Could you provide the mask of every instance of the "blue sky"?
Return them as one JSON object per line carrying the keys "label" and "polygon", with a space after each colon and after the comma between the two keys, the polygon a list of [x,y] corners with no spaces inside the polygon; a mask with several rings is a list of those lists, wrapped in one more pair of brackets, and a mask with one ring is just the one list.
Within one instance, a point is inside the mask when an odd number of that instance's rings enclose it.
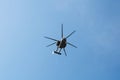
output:
{"label": "blue sky", "polygon": [[[0,0],[0,80],[120,80],[120,36],[119,38],[120,32],[120,1],[118,0]],[[65,36],[74,30],[77,32],[69,38],[68,41],[76,45],[78,48],[76,49],[70,46],[66,46],[66,51],[68,55],[67,57],[62,54],[61,56],[57,55],[52,55],[52,51],[56,49],[55,45],[48,48],[45,46],[53,41],[44,38],[44,36],[54,37],[52,38],[60,39],[60,34],[61,23],[65,24],[64,25],[64,32]]]}

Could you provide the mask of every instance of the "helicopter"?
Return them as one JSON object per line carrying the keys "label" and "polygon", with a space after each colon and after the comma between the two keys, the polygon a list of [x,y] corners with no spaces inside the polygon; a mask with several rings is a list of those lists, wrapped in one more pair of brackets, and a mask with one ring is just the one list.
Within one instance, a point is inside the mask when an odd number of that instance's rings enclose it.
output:
{"label": "helicopter", "polygon": [[63,24],[61,24],[61,40],[54,39],[54,38],[44,36],[46,37],[43,37],[54,41],[56,41],[46,46],[47,47],[51,46],[55,44],[56,44],[57,48],[54,52],[56,54],[61,55],[61,53],[60,53],[62,49],[63,49],[63,50],[65,54],[66,57],[67,55],[65,48],[67,45],[67,44],[75,48],[78,48],[76,46],[71,43],[67,42],[67,40],[72,34],[76,32],[76,31],[71,32],[68,36],[64,37],[63,32]]}

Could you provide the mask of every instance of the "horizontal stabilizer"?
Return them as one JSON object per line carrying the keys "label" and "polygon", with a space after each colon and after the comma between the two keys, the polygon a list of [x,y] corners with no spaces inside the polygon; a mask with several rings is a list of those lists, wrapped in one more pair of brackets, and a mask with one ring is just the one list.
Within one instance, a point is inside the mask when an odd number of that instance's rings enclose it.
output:
{"label": "horizontal stabilizer", "polygon": [[56,51],[53,52],[56,54],[60,55],[62,54]]}

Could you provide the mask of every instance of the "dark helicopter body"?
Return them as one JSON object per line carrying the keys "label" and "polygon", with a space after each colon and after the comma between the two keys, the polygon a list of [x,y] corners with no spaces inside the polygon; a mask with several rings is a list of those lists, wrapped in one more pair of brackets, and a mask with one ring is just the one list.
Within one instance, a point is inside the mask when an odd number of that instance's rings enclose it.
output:
{"label": "dark helicopter body", "polygon": [[[72,44],[68,42],[67,43],[67,38],[71,36],[75,31],[74,31],[66,37],[64,39],[63,34],[63,23],[61,26],[61,35],[62,39],[61,40],[57,40],[49,37],[45,37],[45,38],[55,41],[54,43],[48,45],[47,47],[52,46],[50,45],[56,44],[57,48],[55,52],[54,50],[54,53],[61,55],[60,51],[61,51],[62,48],[66,56],[67,56],[65,49],[65,48],[67,45],[68,44],[76,48],[78,48]],[[58,50],[59,48],[59,52]]]}
{"label": "dark helicopter body", "polygon": [[66,39],[64,37],[61,41],[57,41],[56,46],[60,48],[65,48],[66,46]]}

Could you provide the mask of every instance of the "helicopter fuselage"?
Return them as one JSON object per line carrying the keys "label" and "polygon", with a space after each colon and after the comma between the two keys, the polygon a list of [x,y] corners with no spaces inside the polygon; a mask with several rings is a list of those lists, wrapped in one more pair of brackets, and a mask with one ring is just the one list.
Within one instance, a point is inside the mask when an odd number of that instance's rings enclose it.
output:
{"label": "helicopter fuselage", "polygon": [[64,38],[60,41],[57,41],[56,46],[58,46],[58,48],[65,48],[66,46],[66,38]]}

